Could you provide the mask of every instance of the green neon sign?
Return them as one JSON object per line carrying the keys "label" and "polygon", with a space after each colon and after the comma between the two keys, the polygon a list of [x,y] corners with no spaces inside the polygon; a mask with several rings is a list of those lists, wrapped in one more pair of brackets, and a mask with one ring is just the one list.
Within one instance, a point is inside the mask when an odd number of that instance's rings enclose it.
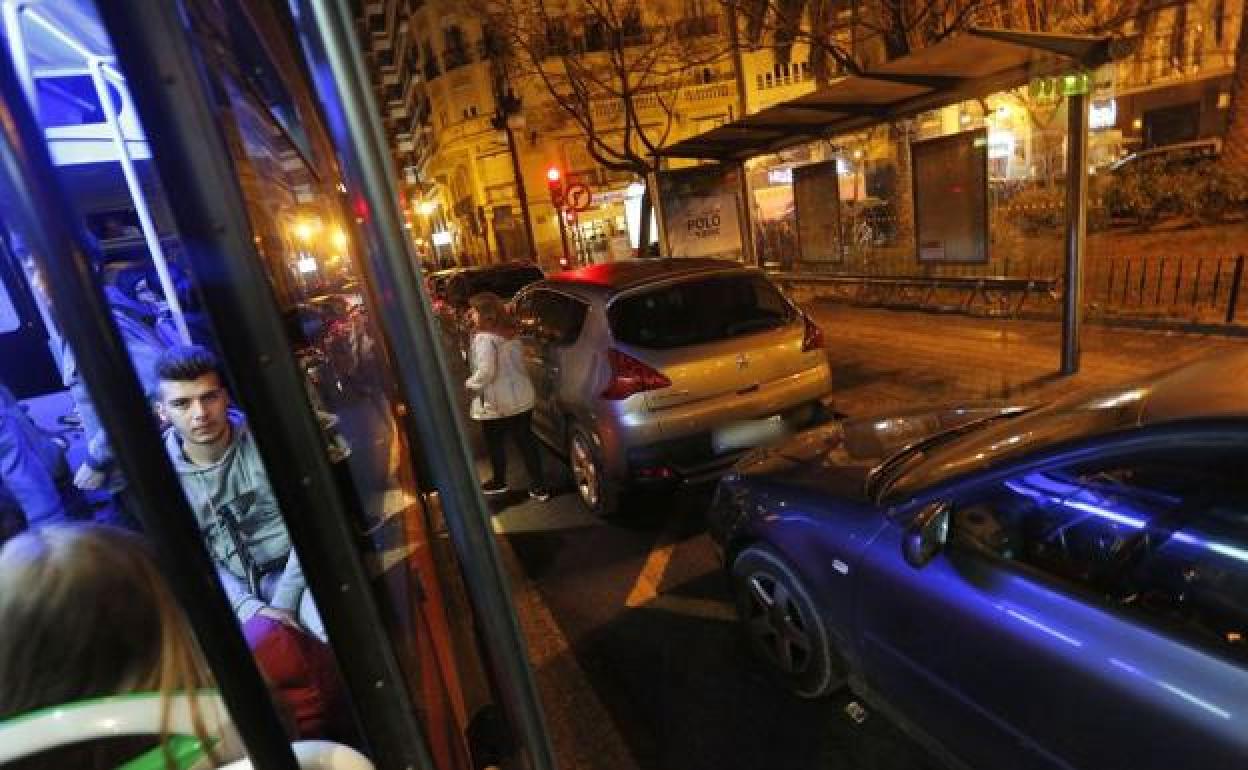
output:
{"label": "green neon sign", "polygon": [[1033,100],[1039,102],[1054,101],[1066,97],[1089,94],[1092,90],[1092,80],[1091,73],[1084,71],[1034,78],[1029,83],[1029,94]]}

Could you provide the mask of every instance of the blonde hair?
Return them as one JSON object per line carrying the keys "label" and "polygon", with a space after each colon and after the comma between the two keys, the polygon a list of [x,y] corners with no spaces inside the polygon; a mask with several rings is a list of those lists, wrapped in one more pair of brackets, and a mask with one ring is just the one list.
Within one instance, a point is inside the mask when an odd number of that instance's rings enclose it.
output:
{"label": "blonde hair", "polygon": [[[22,533],[0,548],[0,720],[42,708],[88,698],[139,692],[159,692],[162,696],[161,733],[167,733],[172,694],[192,694],[213,684],[185,617],[164,580],[146,543],[138,535],[113,527],[97,525],[65,525]],[[197,736],[210,748],[199,709],[191,698],[191,712]]]}
{"label": "blonde hair", "polygon": [[506,304],[498,295],[491,292],[482,292],[469,297],[469,304],[477,313],[479,320],[478,325],[482,330],[506,335],[513,331],[512,320]]}

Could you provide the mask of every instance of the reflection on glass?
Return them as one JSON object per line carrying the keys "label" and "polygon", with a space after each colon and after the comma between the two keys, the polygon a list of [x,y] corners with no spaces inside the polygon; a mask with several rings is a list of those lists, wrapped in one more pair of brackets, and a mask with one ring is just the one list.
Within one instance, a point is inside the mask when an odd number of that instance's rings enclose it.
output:
{"label": "reflection on glass", "polygon": [[[5,16],[8,38],[17,41],[17,71],[26,74],[31,105],[44,132],[60,185],[75,209],[57,215],[75,217],[87,240],[85,254],[147,399],[159,405],[150,424],[129,426],[132,431],[159,429],[220,579],[274,697],[290,718],[293,737],[356,741],[344,690],[283,518],[244,416],[231,408],[226,376],[213,353],[216,339],[198,307],[196,277],[183,262],[179,239],[122,74],[110,65],[111,43],[89,4],[43,4]],[[33,416],[65,427],[46,453],[30,436],[13,451],[30,468],[46,468],[56,487],[35,496],[31,473],[4,486],[19,491],[20,528],[69,519],[94,519],[136,530],[140,519],[113,450],[128,437],[105,433],[97,404],[82,378],[69,342],[53,335],[64,390]],[[54,306],[44,292],[39,255],[30,252],[21,233],[6,232],[9,249],[3,256],[18,266],[18,275],[31,285],[51,324],[77,309]],[[324,422],[332,456],[346,456],[328,416]],[[47,495],[60,495],[60,510],[48,514]]]}
{"label": "reflection on glass", "polygon": [[[423,494],[416,474],[421,466],[401,421],[405,414],[387,344],[373,320],[371,288],[354,232],[356,221],[334,169],[333,156],[295,50],[279,42],[288,38],[264,29],[270,21],[258,10],[230,0],[187,3],[193,39],[205,61],[214,91],[220,95],[219,120],[245,200],[252,229],[297,362],[304,373],[307,396],[333,440],[327,449],[339,472],[337,480],[354,515],[354,524],[398,658],[439,766],[459,767],[467,764],[463,738],[469,722],[492,700],[476,654],[477,644],[457,568],[444,539],[435,496]],[[253,30],[238,27],[240,18],[251,18]],[[257,32],[267,45],[253,45]]]}

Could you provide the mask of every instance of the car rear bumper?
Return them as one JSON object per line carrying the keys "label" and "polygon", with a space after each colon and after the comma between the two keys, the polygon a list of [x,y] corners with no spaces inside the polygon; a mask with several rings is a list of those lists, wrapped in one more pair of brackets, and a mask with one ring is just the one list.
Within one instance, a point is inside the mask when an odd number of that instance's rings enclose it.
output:
{"label": "car rear bumper", "polygon": [[[707,429],[674,439],[663,440],[623,450],[621,478],[630,483],[648,487],[696,484],[715,481],[751,448],[744,448],[717,452],[712,441],[713,429]],[[800,430],[819,423],[828,416],[829,410],[820,398],[813,398],[779,412],[793,430]]]}
{"label": "car rear bumper", "polygon": [[670,458],[671,466],[685,477],[714,477],[742,454],[744,450],[718,453],[711,446],[711,435],[714,430],[735,422],[755,420],[776,415],[789,415],[826,400],[831,392],[831,373],[828,364],[823,364],[768,383],[748,393],[730,393],[697,400],[664,409],[650,410],[635,404],[618,412],[599,416],[597,421],[604,464],[609,476],[622,480],[631,480],[640,463]]}

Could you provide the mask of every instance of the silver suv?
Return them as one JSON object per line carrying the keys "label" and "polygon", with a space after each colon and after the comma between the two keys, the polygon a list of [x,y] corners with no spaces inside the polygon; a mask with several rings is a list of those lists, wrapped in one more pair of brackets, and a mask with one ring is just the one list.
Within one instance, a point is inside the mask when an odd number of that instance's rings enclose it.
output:
{"label": "silver suv", "polygon": [[604,517],[616,511],[622,493],[629,488],[714,479],[745,450],[818,421],[832,382],[821,331],[760,272],[732,262],[698,259],[663,259],[612,262],[561,273],[525,288],[515,299],[515,311],[537,397],[532,426],[539,438],[567,457],[581,502]]}

